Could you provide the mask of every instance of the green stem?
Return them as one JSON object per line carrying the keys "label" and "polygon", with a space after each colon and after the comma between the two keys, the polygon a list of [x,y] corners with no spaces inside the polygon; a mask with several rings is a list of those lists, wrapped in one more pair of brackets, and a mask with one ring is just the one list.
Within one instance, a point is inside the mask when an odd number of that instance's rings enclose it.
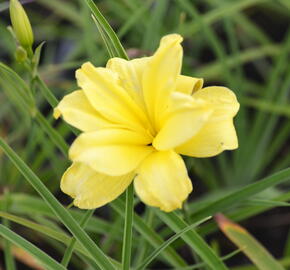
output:
{"label": "green stem", "polygon": [[125,270],[129,270],[130,268],[131,255],[132,239],[132,228],[133,220],[134,200],[134,192],[133,185],[131,182],[131,185],[127,188],[126,193],[126,201],[125,218],[124,235],[123,240],[122,261],[122,269]]}
{"label": "green stem", "polygon": [[[51,90],[48,87],[45,83],[40,77],[39,75],[36,75],[35,79],[34,77],[34,82],[39,85],[42,92],[45,98],[51,106],[53,108],[54,108],[58,105],[59,101],[58,100]],[[76,135],[78,135],[78,131],[72,127],[66,124],[65,125]]]}
{"label": "green stem", "polygon": [[31,46],[29,46],[25,48],[27,52],[29,58],[31,59],[33,56],[33,51]]}
{"label": "green stem", "polygon": [[43,94],[46,99],[53,108],[57,106],[58,105],[58,101],[57,99],[44,82],[39,76],[40,75],[37,75],[34,80],[38,83]]}
{"label": "green stem", "polygon": [[[76,242],[76,238],[74,237],[72,237],[70,242],[68,246],[62,259],[61,264],[66,267],[67,267],[71,258]],[[81,220],[80,225],[83,228],[85,228],[86,225],[89,220],[92,216],[94,212],[94,208],[93,210],[88,210],[85,214]]]}
{"label": "green stem", "polygon": [[60,134],[54,129],[43,115],[38,111],[36,111],[35,114],[34,118],[36,121],[40,126],[46,133],[64,155],[66,156],[69,148],[68,144],[66,142]]}
{"label": "green stem", "polygon": [[[153,227],[148,226],[145,220],[141,217],[135,213],[134,214],[134,221],[133,225],[136,230],[144,237],[151,246],[152,247],[156,248],[161,245],[164,241],[162,237],[153,229]],[[186,262],[181,257],[172,247],[168,247],[163,253],[162,255],[164,259],[170,263],[174,269],[178,269],[182,267],[186,266]],[[125,203],[120,199],[116,199],[115,201],[110,204],[115,211],[121,216],[125,218],[124,207],[125,207]]]}

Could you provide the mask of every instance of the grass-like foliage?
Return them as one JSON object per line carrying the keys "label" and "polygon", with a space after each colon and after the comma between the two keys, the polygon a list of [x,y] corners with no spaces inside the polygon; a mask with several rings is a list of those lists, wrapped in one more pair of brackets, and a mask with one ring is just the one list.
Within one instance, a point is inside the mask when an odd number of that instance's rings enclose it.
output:
{"label": "grass-like foliage", "polygon": [[[15,18],[29,19],[34,33],[29,30],[29,24],[13,22],[13,30],[10,26],[8,1],[0,1],[0,220],[0,269],[12,270],[39,269],[87,269],[125,269],[154,269],[271,270],[290,269],[289,199],[290,159],[290,67],[289,63],[290,55],[290,4],[289,0],[117,0],[96,1],[90,0],[34,0],[22,2],[28,16],[24,16],[21,9]],[[205,78],[206,86],[224,85],[234,91],[241,105],[235,121],[239,142],[239,149],[211,158],[184,158],[193,186],[193,191],[181,210],[168,213],[143,205],[135,195],[132,183],[123,195],[104,207],[93,210],[81,210],[71,205],[71,199],[60,191],[60,179],[69,164],[67,155],[70,144],[80,132],[64,122],[53,118],[53,109],[62,97],[77,88],[74,72],[83,62],[90,61],[96,66],[103,66],[110,57],[118,57],[126,59],[152,55],[161,37],[170,33],[178,33],[184,37],[184,61],[182,73],[189,76]]]}

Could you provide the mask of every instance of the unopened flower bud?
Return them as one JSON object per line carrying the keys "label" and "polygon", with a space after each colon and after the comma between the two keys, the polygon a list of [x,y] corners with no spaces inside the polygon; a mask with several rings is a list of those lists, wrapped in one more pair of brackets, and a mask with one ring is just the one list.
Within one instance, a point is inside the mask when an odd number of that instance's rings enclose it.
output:
{"label": "unopened flower bud", "polygon": [[13,29],[14,32],[21,46],[25,48],[26,49],[31,47],[33,43],[33,34],[30,22],[24,9],[18,0],[10,0],[10,17]]}
{"label": "unopened flower bud", "polygon": [[24,62],[27,58],[27,53],[25,49],[23,47],[19,46],[18,46],[15,52],[15,57],[18,62]]}

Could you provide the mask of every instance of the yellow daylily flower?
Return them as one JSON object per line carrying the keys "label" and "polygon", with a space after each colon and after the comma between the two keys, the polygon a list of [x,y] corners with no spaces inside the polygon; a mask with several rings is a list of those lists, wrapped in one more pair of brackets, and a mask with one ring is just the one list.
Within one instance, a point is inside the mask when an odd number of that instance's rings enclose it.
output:
{"label": "yellow daylily flower", "polygon": [[62,116],[65,121],[83,131],[70,147],[69,156],[73,163],[64,174],[61,181],[61,188],[63,192],[73,197],[75,206],[87,209],[100,207],[113,200],[121,194],[134,179],[134,186],[137,194],[144,203],[168,212],[182,207],[183,202],[192,190],[192,183],[188,176],[185,164],[180,154],[196,157],[212,157],[226,150],[233,150],[239,146],[233,122],[233,118],[239,110],[239,104],[234,93],[227,88],[215,86],[203,88],[203,80],[181,75],[182,53],[182,36],[175,34],[163,37],[157,50],[153,56],[130,60],[115,58],[110,59],[105,68],[95,67],[90,63],[85,63],[75,73],[80,89],[64,97],[54,111],[55,118]]}

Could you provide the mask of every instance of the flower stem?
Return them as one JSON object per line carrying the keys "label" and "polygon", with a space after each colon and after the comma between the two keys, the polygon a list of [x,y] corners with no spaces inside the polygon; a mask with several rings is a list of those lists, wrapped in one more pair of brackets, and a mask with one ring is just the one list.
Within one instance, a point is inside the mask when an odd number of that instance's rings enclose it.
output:
{"label": "flower stem", "polygon": [[35,79],[37,83],[38,83],[43,94],[46,99],[53,108],[57,106],[58,105],[58,101],[56,97],[54,95],[50,90],[48,87],[40,77],[39,74],[38,76],[37,74]]}
{"label": "flower stem", "polygon": [[132,236],[133,213],[134,207],[134,193],[133,184],[131,183],[126,192],[126,199],[125,220],[124,233],[123,240],[122,261],[122,270],[129,270],[130,268],[131,256]]}

